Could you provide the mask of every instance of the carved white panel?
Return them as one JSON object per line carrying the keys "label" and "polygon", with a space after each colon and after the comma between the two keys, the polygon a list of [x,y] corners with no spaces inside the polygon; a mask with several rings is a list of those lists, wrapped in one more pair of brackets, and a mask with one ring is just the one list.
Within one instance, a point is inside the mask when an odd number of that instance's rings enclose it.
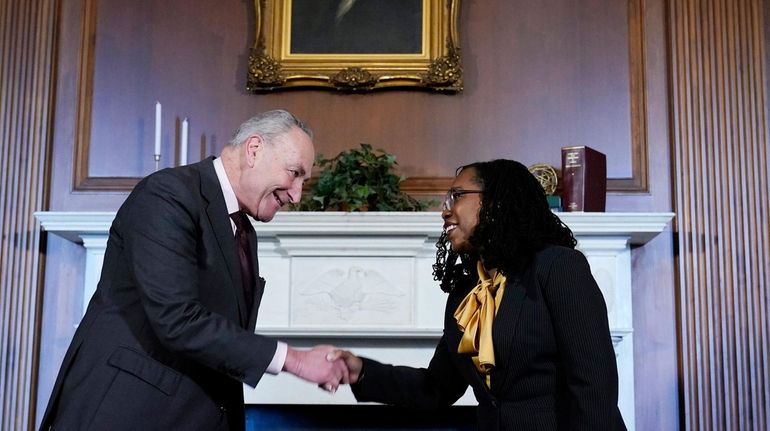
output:
{"label": "carved white panel", "polygon": [[86,250],[86,256],[83,299],[82,308],[82,314],[85,314],[89,302],[96,290],[103,265],[104,256],[107,244],[107,236],[103,234],[81,234],[80,237]]}
{"label": "carved white panel", "polygon": [[626,318],[626,312],[629,317],[632,311],[625,306],[626,299],[630,297],[631,268],[630,263],[630,245],[628,236],[619,235],[614,237],[588,236],[579,236],[577,248],[584,253],[590,265],[592,273],[604,297],[608,312],[608,319],[611,328],[631,328],[632,322]]}
{"label": "carved white panel", "polygon": [[291,326],[332,327],[409,327],[413,325],[413,315],[412,304],[414,304],[412,259],[394,258],[334,258],[320,259],[307,257],[292,259],[291,312]]}

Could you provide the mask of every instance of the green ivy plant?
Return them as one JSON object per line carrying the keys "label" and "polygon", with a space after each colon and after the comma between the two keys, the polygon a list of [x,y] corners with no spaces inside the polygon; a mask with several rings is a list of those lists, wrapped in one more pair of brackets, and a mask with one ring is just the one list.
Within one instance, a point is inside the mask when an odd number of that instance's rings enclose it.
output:
{"label": "green ivy plant", "polygon": [[380,149],[373,150],[369,144],[362,143],[359,148],[344,151],[329,160],[319,154],[316,159],[316,164],[320,169],[320,175],[295,208],[306,211],[421,211],[426,209],[429,203],[418,201],[400,190],[400,184],[405,178],[392,173],[397,163],[395,156]]}

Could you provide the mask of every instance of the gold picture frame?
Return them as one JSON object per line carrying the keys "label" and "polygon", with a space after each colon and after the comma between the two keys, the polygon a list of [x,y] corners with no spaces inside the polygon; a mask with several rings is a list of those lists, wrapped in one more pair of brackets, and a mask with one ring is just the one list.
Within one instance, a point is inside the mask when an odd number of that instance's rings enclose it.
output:
{"label": "gold picture frame", "polygon": [[[382,9],[382,0],[255,0],[256,26],[255,41],[250,53],[248,68],[247,90],[255,93],[300,87],[321,87],[349,91],[363,91],[399,87],[415,87],[446,92],[459,92],[464,87],[459,45],[458,18],[460,0],[399,0],[407,8],[391,7],[382,17],[375,14],[376,7]],[[358,37],[359,30],[332,38],[331,33],[341,21],[339,17],[342,12],[343,19],[353,15],[358,29],[365,29],[374,38]],[[385,42],[371,49],[359,46],[384,35],[403,34],[411,37],[405,41]],[[336,15],[326,18],[312,9],[321,6],[334,9]],[[345,14],[357,7],[361,9],[368,4],[374,9],[366,15]],[[414,9],[407,20],[395,15],[409,8]],[[377,33],[376,25],[387,25],[388,30]],[[308,25],[308,19],[319,22],[323,25]],[[392,31],[393,23],[401,27],[397,32]],[[389,24],[384,15],[393,15]],[[304,24],[292,26],[293,20]],[[307,35],[302,32],[317,32]]]}

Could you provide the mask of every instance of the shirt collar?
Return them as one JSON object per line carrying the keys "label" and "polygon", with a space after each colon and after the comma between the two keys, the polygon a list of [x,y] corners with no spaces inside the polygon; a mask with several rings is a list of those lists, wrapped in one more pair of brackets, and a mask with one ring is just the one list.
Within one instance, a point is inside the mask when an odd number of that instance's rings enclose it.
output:
{"label": "shirt collar", "polygon": [[231,184],[228,178],[221,158],[216,158],[213,162],[214,168],[222,190],[225,201],[228,214],[231,214],[240,210],[237,199]]}

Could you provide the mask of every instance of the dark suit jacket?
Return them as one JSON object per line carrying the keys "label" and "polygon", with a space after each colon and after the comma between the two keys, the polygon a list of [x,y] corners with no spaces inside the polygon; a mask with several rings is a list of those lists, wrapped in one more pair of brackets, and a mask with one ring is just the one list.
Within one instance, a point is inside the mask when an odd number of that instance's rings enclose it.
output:
{"label": "dark suit jacket", "polygon": [[617,406],[618,388],[616,361],[608,326],[606,305],[583,254],[578,251],[563,247],[549,246],[536,255],[532,268],[519,280],[508,284],[495,320],[493,331],[496,365],[491,374],[491,388],[487,388],[469,356],[456,353],[461,334],[453,314],[462,299],[475,284],[475,280],[449,294],[445,315],[444,332],[428,368],[420,369],[387,365],[364,358],[364,378],[352,387],[358,401],[373,401],[417,408],[435,408],[453,404],[471,386],[478,401],[478,421],[480,430],[626,430]]}
{"label": "dark suit jacket", "polygon": [[[213,165],[213,157],[199,163],[161,171],[149,176],[138,184],[119,210],[111,227],[99,284],[66,354],[42,423],[41,429],[82,430],[207,430],[244,428],[242,382],[256,386],[276,351],[276,340],[252,334],[265,280],[258,278],[252,312],[247,315],[234,237],[223,196]],[[255,271],[258,275],[255,232],[250,232]]]}

